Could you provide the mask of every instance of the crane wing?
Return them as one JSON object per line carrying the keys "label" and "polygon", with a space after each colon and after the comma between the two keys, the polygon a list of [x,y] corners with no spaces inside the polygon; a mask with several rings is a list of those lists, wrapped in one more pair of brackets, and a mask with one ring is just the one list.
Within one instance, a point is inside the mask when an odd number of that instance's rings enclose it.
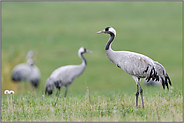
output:
{"label": "crane wing", "polygon": [[126,51],[121,51],[117,52],[118,56],[121,56],[119,57],[118,58],[117,65],[121,67],[124,71],[131,75],[137,76],[137,77],[141,78],[148,77],[151,70],[154,66],[154,64],[153,60],[148,57],[144,55],[132,52]]}
{"label": "crane wing", "polygon": [[51,77],[56,79],[57,80],[62,80],[60,81],[64,84],[67,82],[71,82],[84,71],[85,67],[81,67],[80,65],[66,65],[68,66],[63,66],[59,68],[54,71],[53,72],[51,75]]}
{"label": "crane wing", "polygon": [[18,78],[18,81],[23,80],[27,80],[31,72],[31,69],[29,65],[22,63],[23,64],[19,64],[14,67],[12,71],[12,78],[15,82]]}

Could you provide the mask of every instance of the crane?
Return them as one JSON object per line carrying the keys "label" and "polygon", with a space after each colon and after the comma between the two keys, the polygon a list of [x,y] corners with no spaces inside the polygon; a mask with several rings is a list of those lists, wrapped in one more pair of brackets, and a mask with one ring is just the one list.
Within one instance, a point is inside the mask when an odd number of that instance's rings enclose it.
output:
{"label": "crane", "polygon": [[40,80],[40,72],[39,68],[35,65],[34,66],[34,62],[32,58],[33,54],[32,50],[31,52],[30,50],[27,54],[27,61],[26,63],[22,63],[15,66],[12,70],[11,79],[15,82],[19,82],[23,80],[29,82],[31,82],[32,86],[36,88],[37,88]]}
{"label": "crane", "polygon": [[[53,89],[56,87],[58,90],[60,94],[60,88],[64,87],[66,88],[64,97],[66,97],[67,93],[67,91],[69,87],[76,77],[77,77],[83,73],[86,67],[87,63],[86,59],[84,58],[83,53],[92,53],[92,51],[90,51],[83,47],[80,47],[79,51],[78,49],[78,56],[82,59],[82,63],[79,65],[69,65],[60,67],[53,71],[48,79],[47,78],[45,89],[45,94],[51,95],[53,93]],[[59,97],[58,91],[57,94]]]}
{"label": "crane", "polygon": [[[127,73],[132,76],[132,77],[136,83],[137,87],[136,98],[136,108],[138,105],[138,97],[140,91],[142,102],[142,106],[144,109],[143,94],[142,96],[143,90],[139,83],[141,79],[141,78],[145,78],[148,82],[151,79],[157,81],[159,81],[159,79],[162,79],[162,85],[165,90],[165,84],[169,90],[168,83],[168,81],[171,86],[171,82],[169,77],[164,68],[164,70],[163,71],[163,66],[157,62],[154,61],[150,58],[144,55],[138,53],[127,51],[115,51],[111,49],[111,45],[116,35],[116,30],[112,27],[107,27],[103,30],[96,33],[98,34],[103,33],[110,34],[110,37],[107,43],[105,48],[108,59],[112,62],[118,67],[122,69]],[[141,90],[139,91],[139,88]]]}

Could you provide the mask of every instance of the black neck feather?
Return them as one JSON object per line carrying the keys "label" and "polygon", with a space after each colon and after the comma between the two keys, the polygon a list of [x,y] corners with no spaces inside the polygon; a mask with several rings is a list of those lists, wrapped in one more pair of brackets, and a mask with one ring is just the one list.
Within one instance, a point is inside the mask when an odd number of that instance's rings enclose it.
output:
{"label": "black neck feather", "polygon": [[81,53],[82,60],[84,61],[85,65],[87,65],[87,62],[84,56],[83,57],[83,53]]}
{"label": "black neck feather", "polygon": [[110,37],[106,45],[106,46],[105,50],[109,50],[110,45],[114,39],[115,36],[114,33],[110,33]]}

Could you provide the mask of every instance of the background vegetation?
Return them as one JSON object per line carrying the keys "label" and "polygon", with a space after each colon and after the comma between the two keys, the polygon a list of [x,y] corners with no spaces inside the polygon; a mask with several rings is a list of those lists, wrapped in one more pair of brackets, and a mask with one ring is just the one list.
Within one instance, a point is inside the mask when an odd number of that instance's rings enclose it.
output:
{"label": "background vegetation", "polygon": [[[93,121],[182,121],[183,112],[182,91],[183,87],[182,74],[182,2],[128,2],[120,1],[114,2],[110,1],[102,2],[93,1],[85,2],[83,1],[73,2],[7,2],[3,1],[1,4],[2,8],[1,15],[1,26],[2,30],[1,47],[1,120],[4,121]],[[117,36],[111,47],[115,50],[126,50],[141,53],[148,56],[164,65],[171,79],[173,86],[173,90],[168,92],[159,87],[146,87],[140,82],[144,91],[145,110],[135,108],[135,99],[136,85],[132,77],[127,74],[108,60],[104,49],[109,36],[104,34],[99,35],[95,33],[101,30],[110,25],[115,28],[117,32]],[[77,56],[77,51],[82,46],[93,51],[93,54],[85,54],[88,64],[85,72],[74,81],[68,91],[68,98],[63,98],[65,88],[62,89],[61,96],[58,101],[58,105],[54,108],[52,106],[55,100],[55,94],[50,97],[41,97],[44,90],[46,80],[50,75],[52,71],[61,66],[71,64],[81,64],[81,59]],[[34,60],[36,65],[40,68],[41,74],[41,81],[36,94],[33,93],[29,83],[20,83],[22,84],[13,83],[10,78],[11,71],[15,65],[26,61],[26,54],[30,49],[35,53]],[[4,95],[3,93],[6,89],[15,91],[15,95]],[[114,108],[117,109],[113,115]],[[68,109],[73,110],[69,113]],[[15,112],[23,112],[19,114]],[[42,114],[40,117],[38,114]]]}

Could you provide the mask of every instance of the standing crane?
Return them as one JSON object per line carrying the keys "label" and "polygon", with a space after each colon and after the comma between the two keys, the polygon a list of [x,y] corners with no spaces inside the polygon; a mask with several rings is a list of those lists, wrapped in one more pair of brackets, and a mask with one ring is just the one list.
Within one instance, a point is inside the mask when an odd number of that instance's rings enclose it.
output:
{"label": "standing crane", "polygon": [[[112,27],[107,27],[103,30],[96,33],[105,33],[110,34],[110,37],[107,43],[105,48],[107,56],[111,62],[112,62],[118,67],[122,69],[127,73],[132,76],[132,77],[135,81],[137,85],[136,100],[136,108],[138,105],[138,99],[139,91],[141,95],[142,105],[143,109],[144,107],[143,97],[142,95],[143,91],[139,83],[141,79],[142,78],[146,78],[147,82],[148,81],[151,79],[157,81],[160,79],[162,80],[162,85],[165,90],[165,84],[169,90],[168,83],[168,81],[171,86],[171,82],[168,75],[165,70],[163,66],[157,62],[154,61],[150,58],[144,55],[138,53],[127,51],[115,51],[111,49],[111,45],[116,35],[116,30]],[[138,90],[140,89],[140,91]]]}
{"label": "standing crane", "polygon": [[[54,88],[56,87],[58,90],[60,94],[60,88],[65,87],[66,87],[65,93],[64,97],[66,97],[67,93],[67,91],[70,85],[74,80],[77,77],[83,73],[85,69],[87,64],[86,60],[83,55],[83,53],[90,53],[92,52],[83,47],[81,47],[78,51],[78,56],[82,59],[82,63],[79,65],[69,65],[60,67],[53,71],[49,78],[47,80],[45,88],[45,94],[51,95],[53,91]],[[58,92],[57,91],[57,96],[59,96]]]}
{"label": "standing crane", "polygon": [[17,65],[13,68],[11,77],[14,82],[19,82],[23,80],[29,82],[31,82],[32,86],[34,86],[36,89],[38,86],[38,85],[40,78],[40,72],[39,68],[35,65],[34,64],[32,57],[33,56],[33,52],[31,51],[30,50],[27,54],[27,61],[26,63],[22,63]]}

